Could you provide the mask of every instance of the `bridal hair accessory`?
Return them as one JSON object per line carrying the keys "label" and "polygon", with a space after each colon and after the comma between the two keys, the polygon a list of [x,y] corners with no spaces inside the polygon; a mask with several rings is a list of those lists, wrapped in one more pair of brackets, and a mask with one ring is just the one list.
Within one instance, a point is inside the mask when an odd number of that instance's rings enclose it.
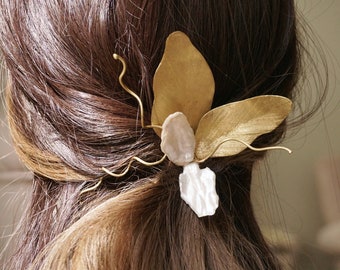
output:
{"label": "bridal hair accessory", "polygon": [[271,132],[280,125],[290,112],[292,104],[290,100],[282,96],[268,95],[259,96],[240,101],[227,104],[210,110],[215,90],[214,79],[211,71],[203,56],[193,45],[188,37],[183,32],[173,32],[167,39],[163,57],[155,73],[153,82],[154,100],[151,116],[152,125],[145,125],[143,105],[139,97],[123,83],[123,77],[126,71],[126,62],[119,56],[114,53],[114,59],[120,60],[123,66],[119,79],[121,86],[137,100],[140,108],[141,116],[141,124],[143,128],[153,128],[157,135],[161,137],[161,143],[160,147],[164,155],[160,160],[151,163],[142,160],[137,157],[133,157],[126,168],[122,173],[117,174],[103,168],[106,173],[116,177],[120,177],[126,174],[129,170],[133,161],[137,161],[147,166],[156,165],[164,161],[166,157],[175,164],[183,167],[183,172],[179,176],[179,182],[181,197],[199,217],[214,215],[219,203],[219,198],[216,192],[215,183],[215,173],[209,168],[200,169],[199,164],[210,158],[233,156],[248,148],[255,151],[262,151],[276,149],[282,149],[291,152],[288,148],[279,146],[260,148],[256,148],[249,145],[259,136]]}

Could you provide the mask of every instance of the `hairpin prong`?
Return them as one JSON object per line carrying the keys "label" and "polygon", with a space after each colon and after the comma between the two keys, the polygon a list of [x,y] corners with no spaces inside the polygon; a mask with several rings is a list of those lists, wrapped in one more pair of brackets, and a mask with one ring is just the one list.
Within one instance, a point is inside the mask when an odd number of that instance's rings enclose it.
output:
{"label": "hairpin prong", "polygon": [[[138,103],[140,109],[141,119],[141,124],[142,128],[157,128],[162,129],[162,127],[158,125],[145,125],[144,118],[144,109],[143,104],[141,100],[137,94],[133,91],[124,83],[123,78],[126,72],[127,66],[125,61],[122,57],[117,54],[113,54],[113,58],[120,61],[121,62],[123,67],[118,79],[119,79],[119,82],[123,89],[136,99]],[[160,160],[153,162],[149,162],[142,160],[142,159],[135,156],[131,158],[126,168],[120,173],[114,173],[107,169],[103,167],[102,168],[103,171],[109,175],[110,175],[117,178],[122,177],[127,174],[131,167],[133,162],[136,161],[146,166],[153,166],[157,165],[161,163],[165,160],[166,156],[165,154]]]}
{"label": "hairpin prong", "polygon": [[229,138],[224,140],[223,140],[218,144],[216,146],[211,152],[208,156],[203,159],[199,160],[196,160],[196,162],[201,163],[205,161],[211,157],[218,149],[221,145],[227,142],[232,141],[236,141],[243,144],[244,145],[248,148],[254,151],[258,152],[270,150],[284,150],[291,154],[292,152],[289,148],[281,146],[276,146],[266,147],[260,148],[254,147],[242,140],[235,138]]}
{"label": "hairpin prong", "polygon": [[126,175],[129,170],[130,169],[133,162],[136,161],[146,166],[153,166],[157,165],[161,163],[165,160],[166,156],[167,155],[163,155],[163,156],[160,160],[153,162],[148,162],[141,159],[137,157],[132,157],[129,162],[128,166],[122,172],[118,174],[114,173],[103,167],[102,170],[108,174],[114,177],[116,177],[118,178],[123,176]]}
{"label": "hairpin prong", "polygon": [[83,190],[83,191],[80,192],[81,195],[88,192],[92,191],[98,188],[101,184],[103,180],[103,178],[100,178],[100,179],[97,183],[92,186],[88,188]]}
{"label": "hairpin prong", "polygon": [[143,104],[141,100],[138,95],[131,90],[123,81],[123,78],[126,72],[126,63],[124,59],[120,56],[117,54],[113,54],[113,58],[116,60],[118,60],[122,63],[123,67],[121,72],[119,76],[119,82],[123,89],[131,95],[136,99],[139,105],[141,117],[141,124],[142,128],[157,128],[162,129],[162,127],[158,125],[145,125],[144,118],[144,111]]}

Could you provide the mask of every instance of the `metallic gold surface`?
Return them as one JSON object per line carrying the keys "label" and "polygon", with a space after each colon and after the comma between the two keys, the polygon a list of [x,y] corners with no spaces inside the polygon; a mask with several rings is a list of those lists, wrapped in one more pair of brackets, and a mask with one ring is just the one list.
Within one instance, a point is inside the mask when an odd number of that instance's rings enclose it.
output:
{"label": "metallic gold surface", "polygon": [[[207,63],[202,55],[193,45],[187,36],[181,32],[174,32],[167,38],[164,54],[159,66],[154,76],[153,88],[154,92],[154,101],[151,119],[152,125],[162,125],[165,119],[171,114],[177,112],[181,112],[185,114],[190,124],[194,131],[196,130],[198,123],[201,118],[211,107],[214,91],[214,79],[211,71]],[[154,129],[159,136],[162,132],[158,129]]]}
{"label": "metallic gold surface", "polygon": [[[147,162],[137,157],[132,157],[127,166],[121,173],[114,173],[105,168],[101,168],[108,174],[115,177],[122,177],[128,172],[133,162],[136,161],[147,166],[154,166],[164,161],[168,154],[168,158],[177,165],[185,166],[193,162],[202,162],[211,157],[219,157],[235,155],[242,151],[247,147],[255,151],[262,151],[276,149],[290,150],[284,147],[276,146],[260,148],[255,148],[250,145],[258,136],[270,132],[280,125],[290,112],[292,103],[288,98],[273,95],[259,96],[221,106],[210,110],[214,93],[214,79],[211,71],[205,59],[193,45],[185,34],[181,32],[175,32],[170,34],[167,40],[163,57],[154,77],[154,101],[151,118],[152,125],[144,125],[144,111],[141,99],[124,83],[123,78],[126,71],[126,62],[118,55],[114,53],[114,58],[120,61],[124,66],[118,80],[121,86],[137,100],[141,111],[141,124],[143,128],[152,128],[162,139],[161,149],[165,154],[160,160],[153,162]],[[95,189],[97,185],[88,189],[89,190]]]}
{"label": "metallic gold surface", "polygon": [[260,96],[224,105],[214,109],[205,114],[200,121],[195,135],[196,139],[196,148],[195,152],[197,160],[205,159],[208,157],[219,157],[235,155],[247,148],[246,144],[238,142],[241,140],[246,143],[250,144],[259,136],[275,129],[288,115],[291,109],[292,102],[287,98],[280,96],[269,95],[265,96]]}

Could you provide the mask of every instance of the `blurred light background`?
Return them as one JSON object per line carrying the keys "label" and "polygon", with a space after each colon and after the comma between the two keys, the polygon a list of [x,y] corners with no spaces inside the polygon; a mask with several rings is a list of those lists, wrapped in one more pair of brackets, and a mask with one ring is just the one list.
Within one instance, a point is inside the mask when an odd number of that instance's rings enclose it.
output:
{"label": "blurred light background", "polygon": [[[334,0],[296,0],[298,10],[305,18],[320,41],[321,46],[328,65],[329,87],[326,99],[318,113],[309,121],[292,134],[288,132],[287,139],[282,143],[294,151],[290,155],[284,152],[270,152],[266,164],[260,164],[256,179],[253,185],[253,198],[258,218],[269,238],[283,249],[289,248],[297,264],[291,269],[318,269],[340,269],[335,266],[340,260],[340,142],[340,1]],[[305,66],[307,79],[311,80],[310,85],[305,84],[301,90],[300,102],[305,106],[304,102],[317,97],[319,91],[318,86],[313,83],[313,75],[308,73],[310,68]],[[330,237],[337,244],[331,243],[328,232],[322,232],[329,222],[337,222],[337,226]],[[311,52],[322,73],[322,64],[314,48]],[[317,240],[321,235],[326,244],[321,245]],[[332,251],[327,245],[333,245]]]}

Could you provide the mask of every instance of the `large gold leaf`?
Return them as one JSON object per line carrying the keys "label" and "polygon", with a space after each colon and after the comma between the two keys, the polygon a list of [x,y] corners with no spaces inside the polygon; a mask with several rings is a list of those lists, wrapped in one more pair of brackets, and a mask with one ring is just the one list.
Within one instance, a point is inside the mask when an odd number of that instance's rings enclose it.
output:
{"label": "large gold leaf", "polygon": [[[207,63],[202,55],[193,45],[188,37],[183,32],[174,32],[167,38],[164,54],[159,66],[154,76],[153,86],[154,94],[154,100],[151,117],[152,125],[162,125],[167,116],[175,112],[181,112],[185,114],[189,122],[191,127],[195,130],[201,118],[211,107],[214,91],[214,81],[212,73]],[[160,130],[155,128],[155,132],[160,136]]]}
{"label": "large gold leaf", "polygon": [[285,97],[270,95],[251,98],[241,101],[227,104],[214,109],[205,114],[200,121],[195,135],[196,139],[196,149],[195,151],[196,159],[202,160],[210,156],[215,157],[229,156],[237,154],[245,149],[245,145],[237,141],[231,139],[242,140],[246,143],[250,144],[259,136],[275,129],[288,115],[291,109],[292,102]]}

